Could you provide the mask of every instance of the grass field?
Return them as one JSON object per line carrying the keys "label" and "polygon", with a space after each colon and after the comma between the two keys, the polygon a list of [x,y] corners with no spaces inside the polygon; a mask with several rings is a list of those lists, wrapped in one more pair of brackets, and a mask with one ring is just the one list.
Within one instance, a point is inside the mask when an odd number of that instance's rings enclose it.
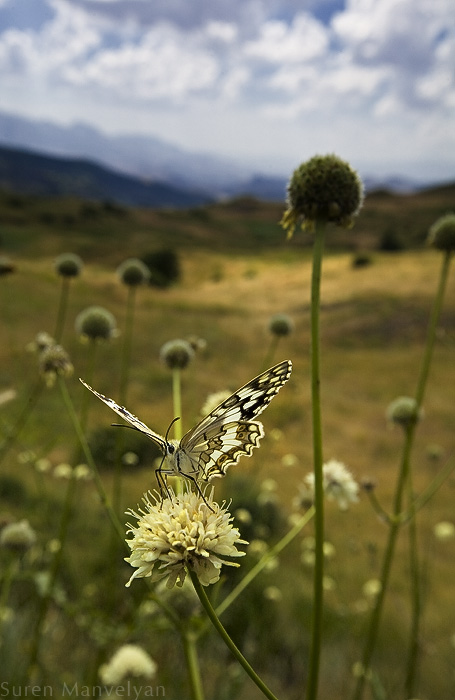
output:
{"label": "grass field", "polygon": [[[75,336],[74,321],[79,312],[93,303],[107,308],[116,316],[120,337],[98,347],[93,384],[99,390],[117,400],[127,292],[116,277],[115,268],[122,260],[171,241],[180,256],[181,282],[168,289],[138,288],[127,406],[148,425],[163,434],[173,417],[170,373],[158,360],[160,348],[168,340],[196,335],[208,343],[183,374],[183,429],[195,423],[207,394],[224,389],[234,390],[264,369],[271,338],[268,325],[271,315],[284,312],[295,322],[295,332],[281,340],[270,364],[289,357],[294,365],[292,377],[262,417],[266,433],[259,450],[230,469],[225,479],[215,482],[217,500],[232,499],[231,513],[242,507],[255,514],[255,523],[239,527],[245,538],[273,543],[284,533],[299,483],[312,468],[309,368],[309,319],[311,255],[307,240],[288,244],[276,223],[283,208],[244,201],[191,212],[109,212],[80,223],[81,203],[59,203],[50,222],[51,202],[27,201],[18,206],[3,198],[3,252],[15,259],[16,273],[0,278],[2,341],[0,345],[0,393],[14,389],[15,398],[0,408],[0,427],[5,438],[14,427],[38,379],[36,356],[24,350],[39,331],[54,332],[61,284],[52,266],[55,254],[72,250],[84,258],[83,274],[71,283],[68,314],[62,341],[76,370],[67,384],[77,410],[85,391],[76,378],[88,376],[92,351]],[[376,250],[381,231],[393,226],[402,237],[405,225],[416,241],[447,205],[446,193],[421,198],[413,213],[411,197],[401,211],[396,199],[378,195],[356,229],[331,246],[323,265],[321,321],[324,458],[342,460],[359,480],[367,476],[376,482],[376,495],[385,509],[390,508],[402,446],[401,429],[387,425],[384,412],[394,397],[414,394],[442,256],[420,245],[395,254]],[[148,599],[150,590],[138,580],[129,590],[122,587],[131,574],[113,543],[110,528],[92,481],[78,483],[57,585],[46,615],[39,665],[32,669],[32,682],[51,684],[57,698],[63,683],[95,684],[99,665],[123,642],[141,643],[159,664],[157,679],[169,698],[189,698],[178,635]],[[83,460],[58,388],[45,389],[0,465],[0,512],[4,522],[27,518],[37,533],[37,543],[23,559],[3,607],[14,611],[3,617],[4,640],[0,652],[9,683],[25,683],[21,674],[39,604],[39,576],[48,570],[68,486],[65,480],[35,471],[36,459],[45,457],[53,467]],[[223,621],[280,699],[302,698],[306,665],[311,594],[311,568],[300,563],[313,529],[310,525],[230,609]],[[352,664],[359,658],[370,604],[362,589],[366,581],[377,578],[387,531],[364,495],[346,513],[327,503],[326,534],[336,553],[326,562],[331,584],[327,590],[320,698],[350,697]],[[417,517],[424,597],[418,698],[450,700],[455,696],[453,596],[453,560],[455,540],[438,541],[432,530],[439,521],[454,521],[455,476],[449,478]],[[455,278],[451,270],[424,406],[425,416],[418,428],[412,459],[415,490],[420,493],[454,453],[455,324]],[[401,698],[409,619],[409,569],[407,528],[402,529],[375,662],[389,700]],[[260,693],[232,667],[228,653],[210,631],[199,643],[206,698],[257,698]],[[154,482],[152,466],[146,461],[124,470],[121,516],[126,507],[134,507]],[[87,432],[90,439],[101,425],[109,435],[112,413],[90,395]],[[255,558],[249,553],[239,571],[228,570],[214,595],[220,599]],[[195,601],[166,593],[165,600],[185,617]],[[354,250],[369,250],[370,264],[355,269],[352,264]],[[100,465],[108,494],[112,489],[112,470]],[[9,552],[1,553],[7,571]]]}

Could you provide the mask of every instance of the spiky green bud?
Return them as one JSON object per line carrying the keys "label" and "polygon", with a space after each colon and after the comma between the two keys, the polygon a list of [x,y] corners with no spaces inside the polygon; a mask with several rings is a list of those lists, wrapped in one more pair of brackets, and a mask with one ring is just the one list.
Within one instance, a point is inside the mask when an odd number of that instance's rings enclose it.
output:
{"label": "spiky green bud", "polygon": [[439,218],[432,226],[429,231],[428,243],[437,249],[447,252],[455,251],[455,213],[450,213]]}
{"label": "spiky green bud", "polygon": [[363,186],[358,174],[348,163],[333,155],[314,157],[299,166],[294,172],[288,184],[287,193],[287,208],[281,223],[291,238],[297,225],[301,223],[303,229],[313,230],[316,221],[331,222],[346,228],[352,226],[354,217],[358,214],[363,202]]}
{"label": "spiky green bud", "polygon": [[117,270],[117,274],[123,284],[133,287],[148,283],[151,274],[149,268],[140,260],[136,258],[130,258],[121,263]]}

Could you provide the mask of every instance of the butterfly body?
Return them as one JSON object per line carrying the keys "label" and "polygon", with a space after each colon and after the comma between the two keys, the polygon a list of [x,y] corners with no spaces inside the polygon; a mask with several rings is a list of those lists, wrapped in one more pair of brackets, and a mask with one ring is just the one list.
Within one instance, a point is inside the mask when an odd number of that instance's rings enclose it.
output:
{"label": "butterfly body", "polygon": [[133,428],[141,432],[158,445],[163,455],[163,460],[157,472],[158,482],[163,482],[163,475],[173,475],[185,477],[196,483],[224,476],[228,467],[237,462],[242,455],[250,456],[254,448],[259,446],[260,439],[265,435],[261,422],[254,420],[266,407],[288,379],[292,370],[292,363],[286,360],[264,372],[228,397],[183,436],[181,440],[169,440],[152,430],[126,409],[93,389],[81,379],[82,384],[125,420]]}

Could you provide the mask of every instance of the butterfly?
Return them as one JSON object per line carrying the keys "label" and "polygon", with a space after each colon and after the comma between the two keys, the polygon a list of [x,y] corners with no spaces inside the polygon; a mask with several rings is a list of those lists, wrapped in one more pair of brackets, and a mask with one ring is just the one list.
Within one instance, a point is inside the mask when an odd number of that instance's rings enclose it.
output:
{"label": "butterfly", "polygon": [[193,482],[198,490],[200,481],[209,482],[212,478],[224,476],[229,466],[238,462],[241,456],[250,456],[254,448],[259,446],[260,440],[264,435],[262,423],[254,420],[267,406],[289,378],[292,370],[292,361],[285,360],[264,372],[239,389],[221,403],[183,436],[180,441],[164,437],[153,431],[135,416],[111,399],[96,391],[80,378],[81,383],[128,423],[130,427],[142,433],[158,445],[163,455],[162,463],[155,472],[160,489],[166,489],[166,475],[181,476]]}

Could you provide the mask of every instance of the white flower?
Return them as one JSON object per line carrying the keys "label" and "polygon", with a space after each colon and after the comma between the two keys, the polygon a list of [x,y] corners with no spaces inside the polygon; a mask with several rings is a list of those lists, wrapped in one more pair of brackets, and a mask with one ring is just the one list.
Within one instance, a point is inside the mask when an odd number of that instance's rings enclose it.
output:
{"label": "white flower", "polygon": [[5,525],[0,534],[0,546],[4,548],[19,552],[24,552],[35,544],[37,538],[35,532],[27,520],[23,519],[23,520]]}
{"label": "white flower", "polygon": [[231,392],[227,390],[221,390],[221,391],[209,394],[204,404],[201,409],[201,415],[205,416],[209,414],[222,402],[231,396]]}
{"label": "white flower", "polygon": [[[327,497],[332,500],[336,500],[340,509],[344,510],[348,508],[350,502],[358,502],[358,495],[359,487],[351,473],[344,464],[335,460],[331,460],[323,465],[323,485],[324,491]],[[314,473],[310,473],[305,477],[306,487],[314,496]]]}
{"label": "white flower", "polygon": [[433,531],[436,538],[442,541],[449,540],[455,536],[455,526],[452,522],[446,521],[441,521],[434,525]]}
{"label": "white flower", "polygon": [[187,492],[177,496],[170,492],[170,497],[162,500],[159,494],[155,495],[149,492],[143,497],[144,507],[137,513],[132,510],[126,511],[138,519],[137,526],[128,523],[129,531],[134,537],[126,541],[133,553],[125,560],[137,569],[126,585],[129,586],[134,578],[149,577],[154,581],[167,577],[167,587],[171,588],[177,583],[180,587],[185,579],[187,568],[193,569],[202,585],[206,586],[219,580],[222,563],[237,567],[239,565],[221,558],[225,556],[235,557],[244,556],[244,552],[237,550],[236,544],[247,544],[240,537],[238,529],[233,527],[231,514],[221,506],[212,500],[213,489],[208,499],[197,493]]}
{"label": "white flower", "polygon": [[120,683],[128,676],[141,676],[149,679],[156,674],[157,665],[147,652],[137,645],[131,644],[126,644],[118,649],[107,664],[103,664],[99,670],[99,674],[103,683],[111,685],[116,685]]}

